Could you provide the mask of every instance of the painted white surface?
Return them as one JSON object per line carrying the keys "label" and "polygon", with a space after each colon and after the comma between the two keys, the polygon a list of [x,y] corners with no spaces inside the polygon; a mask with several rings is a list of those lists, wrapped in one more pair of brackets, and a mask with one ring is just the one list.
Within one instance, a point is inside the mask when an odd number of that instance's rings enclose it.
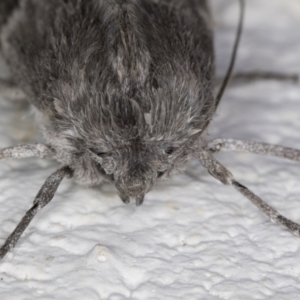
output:
{"label": "painted white surface", "polygon": [[[165,299],[204,300],[221,299],[299,299],[300,289],[300,239],[278,225],[272,223],[249,202],[233,189],[218,183],[194,160],[188,164],[186,173],[160,183],[147,195],[143,206],[122,205],[113,186],[105,185],[101,189],[83,188],[68,180],[64,181],[53,201],[38,214],[28,228],[13,251],[0,263],[0,300],[49,299],[103,299],[118,300]],[[226,137],[251,139],[300,148],[300,93],[299,84],[260,81],[254,83],[231,86],[227,91],[221,106],[210,129],[210,137]],[[246,22],[236,71],[271,70],[300,74],[300,0],[250,0],[247,5]],[[289,218],[300,222],[299,183],[300,171],[299,164],[279,159],[236,153],[225,153],[216,155],[233,173],[238,179]],[[0,244],[4,241],[30,206],[35,195],[48,175],[59,166],[54,162],[31,159],[20,161],[0,162]],[[0,147],[4,147],[39,140],[31,116],[19,106],[0,99]],[[228,60],[236,27],[237,13],[236,1],[213,0],[216,20],[216,45],[218,73],[224,73]]]}

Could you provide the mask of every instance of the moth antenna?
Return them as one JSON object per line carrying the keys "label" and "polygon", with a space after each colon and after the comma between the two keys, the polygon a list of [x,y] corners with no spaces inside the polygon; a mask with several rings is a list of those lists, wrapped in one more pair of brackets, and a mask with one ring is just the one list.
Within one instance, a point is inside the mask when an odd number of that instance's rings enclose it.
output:
{"label": "moth antenna", "polygon": [[[236,59],[238,47],[240,42],[242,32],[243,28],[244,15],[245,11],[245,1],[243,0],[238,0],[240,5],[240,13],[237,30],[230,61],[225,77],[222,81],[221,86],[215,98],[215,107],[213,111],[213,113],[217,110],[218,106],[227,87],[231,78]],[[198,14],[196,9],[195,8],[195,4],[194,0],[189,0],[190,5],[192,6],[194,15],[196,15],[197,18],[201,19],[200,15]],[[212,118],[210,117],[204,125],[202,129],[203,132],[208,126],[209,125]]]}
{"label": "moth antenna", "polygon": [[11,147],[0,149],[0,160],[15,159],[27,158],[32,157],[46,158],[47,157],[53,158],[55,155],[55,151],[48,146],[48,145],[38,143],[36,144],[30,144],[22,145]]}
{"label": "moth antenna", "polygon": [[207,170],[211,175],[226,185],[231,185],[236,189],[255,205],[266,215],[267,215],[272,222],[278,222],[284,226],[296,235],[300,235],[300,225],[292,221],[281,215],[273,208],[256,195],[246,187],[237,182],[229,170],[228,170],[219,162],[214,158],[213,158],[209,152],[205,150],[201,150],[198,156],[200,162]]}
{"label": "moth antenna", "polygon": [[22,234],[38,211],[48,204],[52,199],[58,187],[62,180],[66,176],[71,177],[72,173],[71,169],[67,166],[66,166],[56,171],[51,175],[47,178],[45,182],[39,191],[33,203],[33,205],[26,213],[15,229],[11,234],[6,240],[4,244],[0,250],[0,259],[2,259],[6,254],[9,251],[14,247]]}
{"label": "moth antenna", "polygon": [[300,150],[292,148],[284,147],[278,145],[274,145],[260,142],[232,139],[216,139],[207,143],[207,150],[212,153],[215,153],[221,151],[237,151],[249,153],[260,154],[274,156],[300,162]]}
{"label": "moth antenna", "polygon": [[245,1],[243,0],[239,0],[240,8],[240,13],[236,36],[233,48],[229,66],[227,70],[226,75],[217,94],[216,99],[216,110],[218,106],[226,89],[231,78],[236,59],[238,47],[240,42],[241,34],[243,29],[243,25],[245,9]]}

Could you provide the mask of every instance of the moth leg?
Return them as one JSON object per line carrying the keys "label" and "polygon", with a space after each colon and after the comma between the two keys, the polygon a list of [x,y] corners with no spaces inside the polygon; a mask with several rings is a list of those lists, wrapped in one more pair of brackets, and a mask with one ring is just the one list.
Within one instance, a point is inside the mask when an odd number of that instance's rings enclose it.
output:
{"label": "moth leg", "polygon": [[[277,72],[263,72],[256,71],[258,72],[245,72],[233,74],[230,80],[232,85],[233,84],[246,83],[250,83],[254,81],[263,80],[271,80],[284,81],[288,82],[295,83],[299,82],[299,76],[296,74],[289,74]],[[221,83],[223,79],[218,77],[216,80],[217,84]]]}
{"label": "moth leg", "polygon": [[231,185],[242,194],[262,211],[266,215],[267,215],[272,222],[278,222],[284,226],[296,235],[300,235],[300,225],[288,219],[281,215],[273,208],[261,199],[246,187],[240,184],[226,168],[219,162],[214,158],[213,158],[209,152],[205,150],[201,150],[198,156],[200,162],[207,170],[211,175],[226,185]]}
{"label": "moth leg", "polygon": [[49,147],[48,145],[38,143],[36,144],[30,144],[22,145],[0,149],[0,160],[15,159],[34,157],[44,158],[49,157],[54,158],[55,154],[54,150]]}
{"label": "moth leg", "polygon": [[238,82],[242,81],[245,82],[260,80],[269,80],[288,81],[296,83],[297,83],[300,77],[296,74],[289,74],[277,72],[261,72],[256,72],[238,73],[234,75],[233,74],[232,80]]}
{"label": "moth leg", "polygon": [[27,227],[37,212],[49,203],[52,199],[59,185],[64,177],[67,176],[72,177],[72,170],[68,167],[63,167],[55,172],[47,178],[45,182],[38,193],[33,203],[33,205],[26,213],[15,229],[7,239],[4,244],[0,249],[0,259],[2,259],[6,254],[9,251],[15,246],[20,237]]}
{"label": "moth leg", "polygon": [[3,97],[13,101],[23,101],[27,99],[26,95],[25,94],[13,81],[14,80],[8,79],[0,78],[0,93]]}
{"label": "moth leg", "polygon": [[215,140],[208,142],[206,149],[211,153],[215,153],[221,151],[236,151],[252,153],[259,154],[275,156],[291,160],[300,162],[300,150],[295,149],[281,146],[258,142],[232,139],[215,139]]}

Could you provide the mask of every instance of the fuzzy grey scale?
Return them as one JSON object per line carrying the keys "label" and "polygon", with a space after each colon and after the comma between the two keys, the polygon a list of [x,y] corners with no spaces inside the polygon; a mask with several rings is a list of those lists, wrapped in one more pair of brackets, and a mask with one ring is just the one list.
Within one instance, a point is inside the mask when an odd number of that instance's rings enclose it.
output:
{"label": "fuzzy grey scale", "polygon": [[216,107],[213,95],[212,77],[214,68],[213,45],[209,14],[206,1],[196,0],[194,7],[187,0],[130,0],[126,1],[108,0],[24,0],[20,1],[2,0],[0,5],[1,49],[15,81],[38,112],[38,120],[48,144],[55,152],[56,159],[74,171],[74,176],[81,184],[98,185],[106,178],[113,180],[124,203],[132,197],[141,203],[146,192],[150,190],[157,178],[183,168],[189,156],[198,145],[201,134],[211,119]]}
{"label": "fuzzy grey scale", "polygon": [[212,79],[214,66],[212,38],[208,8],[205,0],[133,0],[129,1],[103,0],[0,0],[0,49],[11,70],[12,78],[0,80],[0,90],[8,99],[17,100],[27,98],[36,109],[38,120],[48,144],[23,145],[0,149],[0,160],[32,157],[55,158],[64,165],[47,179],[28,211],[0,249],[0,260],[14,246],[38,210],[50,202],[63,177],[75,177],[81,184],[98,185],[104,180],[113,181],[123,202],[127,203],[134,197],[137,205],[142,205],[145,193],[149,191],[157,179],[183,168],[189,156],[193,155],[212,176],[224,184],[232,186],[254,204],[271,220],[278,222],[295,234],[300,235],[300,225],[284,217],[245,186],[238,182],[230,171],[213,157],[213,153],[220,151],[240,151],[278,156],[300,162],[300,150],[257,142],[228,139],[217,139],[211,142],[201,141],[201,136],[211,120],[230,77],[241,33],[245,2],[240,0],[241,14],[231,62],[225,79],[215,99],[212,94]]}

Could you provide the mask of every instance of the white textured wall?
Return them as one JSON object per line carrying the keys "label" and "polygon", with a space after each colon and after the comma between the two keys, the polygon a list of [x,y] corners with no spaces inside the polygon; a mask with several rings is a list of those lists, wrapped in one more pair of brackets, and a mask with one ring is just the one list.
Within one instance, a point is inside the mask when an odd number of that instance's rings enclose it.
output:
{"label": "white textured wall", "polygon": [[[0,300],[47,299],[101,299],[120,300],[165,299],[205,300],[220,299],[299,299],[300,287],[300,239],[278,225],[272,223],[249,202],[233,189],[220,184],[207,174],[195,160],[188,164],[187,173],[160,183],[147,196],[143,206],[123,205],[112,186],[106,185],[99,189],[82,188],[69,180],[64,181],[53,201],[36,216],[15,248],[0,264]],[[227,137],[257,140],[300,148],[300,97],[299,84],[260,81],[250,84],[233,85],[228,89],[210,130],[210,137]],[[249,0],[242,43],[240,49],[236,71],[269,70],[300,74],[300,0]],[[224,153],[217,156],[234,174],[239,180],[288,217],[300,223],[300,173],[299,164],[279,159],[236,153]],[[20,161],[0,162],[0,244],[4,241],[30,206],[35,195],[47,176],[59,166],[54,162],[31,159]],[[32,117],[20,106],[0,100],[0,148],[38,139]],[[213,0],[216,20],[216,45],[218,74],[224,73],[228,60],[236,27],[237,13],[236,1]]]}

